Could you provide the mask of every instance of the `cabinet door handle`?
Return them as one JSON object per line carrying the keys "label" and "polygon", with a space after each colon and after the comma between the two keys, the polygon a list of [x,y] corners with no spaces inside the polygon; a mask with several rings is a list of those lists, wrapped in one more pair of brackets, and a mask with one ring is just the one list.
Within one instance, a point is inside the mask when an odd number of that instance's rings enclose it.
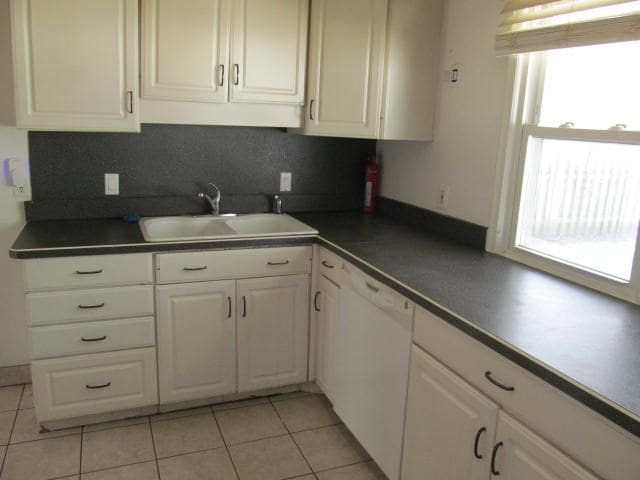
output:
{"label": "cabinet door handle", "polygon": [[94,309],[101,308],[105,306],[105,304],[103,301],[102,303],[90,305],[84,305],[82,304],[78,305],[78,308],[83,309]]}
{"label": "cabinet door handle", "polygon": [[239,64],[235,63],[237,64],[234,64],[235,73],[234,84],[235,85],[237,86],[239,83],[239,73],[240,69],[239,68]]}
{"label": "cabinet door handle", "polygon": [[476,459],[481,459],[484,457],[478,451],[479,441],[482,434],[487,430],[486,427],[482,427],[477,432],[475,437],[473,451],[474,449],[474,455]]}
{"label": "cabinet door handle", "polygon": [[313,121],[314,120],[313,113],[313,107],[315,100],[316,99],[312,99],[310,100],[309,113],[309,119]]}
{"label": "cabinet door handle", "polygon": [[225,66],[224,64],[220,64],[219,66],[220,72],[220,80],[218,84],[220,86],[224,86],[225,76]]}
{"label": "cabinet door handle", "polygon": [[86,271],[77,270],[74,272],[78,275],[90,275],[99,274],[103,272],[103,269],[96,269],[98,270]]}
{"label": "cabinet door handle", "polygon": [[196,267],[183,267],[183,270],[186,271],[200,271],[205,270],[209,267],[205,265],[206,266]]}
{"label": "cabinet door handle", "polygon": [[377,287],[373,285],[368,282],[365,282],[365,285],[372,291],[376,293],[380,291],[379,287]]}
{"label": "cabinet door handle", "polygon": [[497,443],[494,447],[492,452],[491,463],[491,471],[492,475],[496,476],[500,476],[500,472],[496,469],[496,457],[499,449],[503,446],[503,442],[502,441]]}
{"label": "cabinet door handle", "polygon": [[496,386],[506,391],[514,391],[516,387],[506,385],[496,380],[492,377],[492,372],[490,371],[486,371],[485,374],[485,378],[490,382]]}
{"label": "cabinet door handle", "polygon": [[246,317],[247,313],[247,306],[246,297],[244,296],[242,297],[243,307],[243,312],[242,317]]}
{"label": "cabinet door handle", "polygon": [[289,262],[288,260],[284,260],[286,261],[276,262],[268,261],[267,264],[271,266],[274,266],[285,265],[289,264]]}
{"label": "cabinet door handle", "polygon": [[314,297],[314,308],[316,312],[320,312],[320,308],[319,308],[317,303],[319,295],[321,294],[321,291],[317,291]]}
{"label": "cabinet door handle", "polygon": [[329,264],[324,260],[321,263],[321,265],[327,268],[332,269],[334,268],[334,266]]}
{"label": "cabinet door handle", "polygon": [[102,341],[107,339],[107,337],[105,334],[104,336],[98,337],[89,338],[81,337],[81,341],[86,342],[95,342]]}
{"label": "cabinet door handle", "polygon": [[227,318],[231,318],[232,314],[232,300],[230,296],[228,296],[228,313]]}
{"label": "cabinet door handle", "polygon": [[128,113],[133,114],[133,91],[131,90],[127,91],[129,103],[128,101],[129,106]]}
{"label": "cabinet door handle", "polygon": [[91,385],[87,384],[85,385],[87,389],[102,389],[111,386],[111,382],[110,381],[106,383],[99,385]]}

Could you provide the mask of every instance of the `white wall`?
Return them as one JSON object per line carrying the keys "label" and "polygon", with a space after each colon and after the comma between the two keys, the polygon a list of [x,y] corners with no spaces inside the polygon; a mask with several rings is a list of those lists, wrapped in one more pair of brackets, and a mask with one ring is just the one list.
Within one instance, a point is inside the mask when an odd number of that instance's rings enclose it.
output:
{"label": "white wall", "polygon": [[22,270],[20,261],[8,258],[8,250],[24,224],[24,212],[22,204],[14,200],[12,188],[8,186],[7,179],[6,158],[28,158],[27,133],[15,128],[10,26],[9,19],[9,0],[0,0],[0,160],[1,164],[0,187],[0,367],[24,364],[28,363],[27,328],[25,318]]}
{"label": "white wall", "polygon": [[[446,9],[434,141],[430,143],[416,142],[378,142],[378,151],[382,158],[381,195],[412,204],[488,227],[491,214],[494,178],[499,148],[502,120],[506,97],[507,59],[495,57],[494,42],[498,15],[504,3],[500,0],[448,0]],[[442,210],[438,206],[440,184],[450,186],[449,208]],[[461,82],[452,88],[447,81],[451,64],[457,64]]]}

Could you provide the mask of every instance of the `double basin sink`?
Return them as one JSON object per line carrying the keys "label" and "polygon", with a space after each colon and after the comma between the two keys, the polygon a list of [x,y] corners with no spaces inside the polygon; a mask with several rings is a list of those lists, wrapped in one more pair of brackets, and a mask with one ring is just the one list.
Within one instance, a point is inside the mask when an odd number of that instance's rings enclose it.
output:
{"label": "double basin sink", "polygon": [[294,236],[306,236],[318,234],[316,230],[286,214],[248,214],[246,215],[225,215],[166,217],[145,218],[141,220],[139,225],[145,240],[149,242],[164,242],[210,240]]}

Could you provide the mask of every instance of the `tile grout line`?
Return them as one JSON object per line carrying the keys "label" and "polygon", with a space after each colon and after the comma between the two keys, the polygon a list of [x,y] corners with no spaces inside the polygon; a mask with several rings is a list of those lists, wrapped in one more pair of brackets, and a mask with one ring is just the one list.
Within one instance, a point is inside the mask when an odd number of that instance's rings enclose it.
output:
{"label": "tile grout line", "polygon": [[1,476],[9,453],[9,447],[11,443],[11,437],[12,437],[16,422],[20,404],[21,404],[22,400],[24,394],[25,384],[22,384],[22,388],[18,402],[18,406],[14,413],[15,413],[11,429],[10,430],[9,437],[7,441],[7,445],[5,447],[5,452],[4,457],[0,466],[0,474]]}
{"label": "tile grout line", "polygon": [[213,407],[211,407],[211,412],[214,418],[214,420],[218,429],[225,448],[228,456],[230,460],[235,473],[238,480],[241,478],[237,467],[235,463],[231,454],[230,449],[225,438],[221,428],[219,424],[217,416],[215,411],[213,411]]}
{"label": "tile grout line", "polygon": [[149,415],[147,424],[149,428],[149,432],[151,437],[152,445],[154,454],[154,458],[156,466],[156,470],[157,474],[159,480],[161,480],[161,475],[159,465],[159,461],[153,433],[153,429],[151,419]]}
{"label": "tile grout line", "polygon": [[271,405],[280,420],[287,431],[289,436],[298,450],[313,476],[317,478],[315,472],[310,463],[304,454],[302,450],[296,441],[294,437],[286,423],[280,414],[278,410],[271,401]]}

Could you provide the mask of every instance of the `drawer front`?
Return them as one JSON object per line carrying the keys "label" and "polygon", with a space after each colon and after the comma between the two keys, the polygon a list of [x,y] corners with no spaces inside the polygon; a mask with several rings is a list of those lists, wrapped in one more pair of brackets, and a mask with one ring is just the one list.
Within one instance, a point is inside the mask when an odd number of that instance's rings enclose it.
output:
{"label": "drawer front", "polygon": [[197,252],[162,254],[156,255],[157,283],[173,283],[273,276],[310,273],[312,261],[312,246],[301,246],[299,247],[287,247]]}
{"label": "drawer front", "polygon": [[156,350],[152,347],[147,348],[46,360],[39,360],[32,362],[32,373],[35,405],[38,419],[41,422],[108,412],[157,404]]}
{"label": "drawer front", "polygon": [[340,273],[342,266],[343,260],[338,256],[325,248],[321,247],[320,252],[319,273],[336,283],[340,284]]}
{"label": "drawer front", "polygon": [[152,254],[124,254],[122,255],[104,255],[39,259],[25,260],[24,265],[26,291],[71,288],[87,288],[101,286],[133,284],[150,284],[153,280]]}
{"label": "drawer front", "polygon": [[53,292],[31,293],[26,295],[27,318],[31,326],[90,321],[95,320],[153,315],[154,311],[153,292],[153,286],[132,286],[62,292]]}
{"label": "drawer front", "polygon": [[154,317],[140,317],[123,319],[60,325],[35,327],[30,328],[31,359],[36,359],[128,349],[151,346],[155,346],[155,328]]}
{"label": "drawer front", "polygon": [[[424,309],[416,308],[413,341],[498,403],[504,409],[581,463],[605,479],[618,480],[633,478],[640,469],[640,441],[604,418],[545,382]],[[507,390],[493,383],[501,383]]]}

